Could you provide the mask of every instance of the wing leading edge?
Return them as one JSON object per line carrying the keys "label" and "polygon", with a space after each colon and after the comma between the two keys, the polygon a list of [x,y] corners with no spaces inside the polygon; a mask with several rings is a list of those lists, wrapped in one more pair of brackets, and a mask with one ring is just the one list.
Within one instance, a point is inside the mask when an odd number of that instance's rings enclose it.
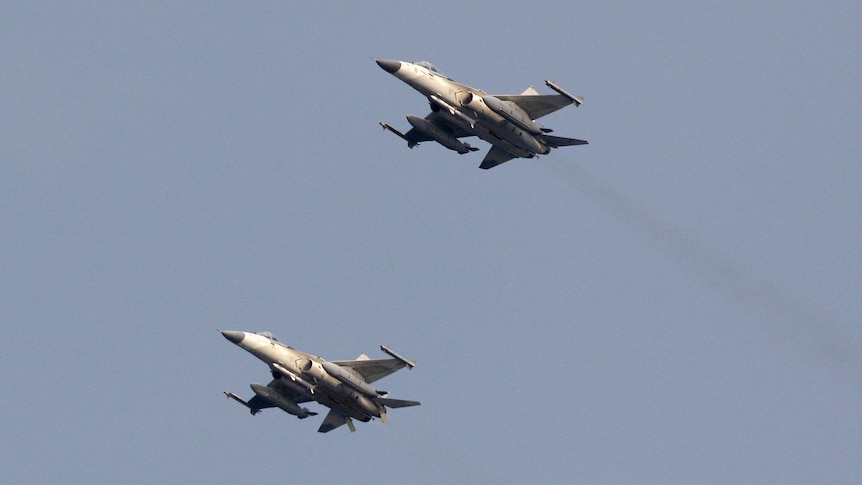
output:
{"label": "wing leading edge", "polygon": [[485,170],[493,168],[516,157],[507,151],[497,146],[492,146],[480,165],[480,168]]}
{"label": "wing leading edge", "polygon": [[334,410],[329,410],[331,411],[327,414],[318,430],[321,433],[326,433],[343,425],[348,424],[352,432],[356,430],[352,422],[349,418]]}
{"label": "wing leading edge", "polygon": [[496,98],[505,101],[512,101],[527,113],[531,119],[535,120],[540,118],[572,104],[570,99],[562,95],[557,94],[547,95],[536,94],[534,95],[495,95]]}
{"label": "wing leading edge", "polygon": [[360,375],[369,384],[389,375],[408,365],[397,359],[375,359],[344,361],[332,361],[337,365],[350,368]]}

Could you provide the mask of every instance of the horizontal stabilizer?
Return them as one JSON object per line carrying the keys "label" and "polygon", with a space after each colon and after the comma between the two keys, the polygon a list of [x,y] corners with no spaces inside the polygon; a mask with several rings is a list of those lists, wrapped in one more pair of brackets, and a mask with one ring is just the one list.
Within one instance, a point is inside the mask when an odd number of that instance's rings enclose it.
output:
{"label": "horizontal stabilizer", "polygon": [[549,146],[553,148],[558,148],[562,146],[568,146],[583,145],[588,144],[588,141],[584,140],[561,137],[548,135],[540,135],[540,138]]}
{"label": "horizontal stabilizer", "polygon": [[392,408],[398,408],[416,406],[421,405],[421,403],[416,401],[402,400],[397,399],[381,398],[377,398],[375,401],[379,404]]}
{"label": "horizontal stabilizer", "polygon": [[[343,425],[348,423],[348,418],[334,410],[329,410],[331,411],[327,414],[317,432],[326,433]],[[352,429],[352,421],[350,424]]]}
{"label": "horizontal stabilizer", "polygon": [[515,156],[497,146],[492,146],[480,165],[479,168],[487,170],[512,159]]}

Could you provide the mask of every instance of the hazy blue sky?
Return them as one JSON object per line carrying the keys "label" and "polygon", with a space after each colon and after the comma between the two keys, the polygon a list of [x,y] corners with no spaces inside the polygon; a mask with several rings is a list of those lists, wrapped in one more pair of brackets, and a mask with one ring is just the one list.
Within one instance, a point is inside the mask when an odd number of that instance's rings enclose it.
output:
{"label": "hazy blue sky", "polygon": [[[500,4],[380,2],[371,4],[182,2],[139,5],[20,2],[6,6],[0,20],[0,290],[2,388],[0,483],[675,483],[859,483],[862,478],[862,170],[861,5],[857,2],[557,2]],[[587,101],[542,119],[557,135],[588,139],[591,145],[559,149],[538,160],[516,160],[487,172],[477,168],[485,151],[461,156],[429,142],[411,150],[376,124],[384,120],[406,130],[404,115],[429,112],[422,97],[371,62],[370,57],[430,61],[453,78],[493,93],[511,94],[550,79]],[[422,400],[422,407],[391,411],[389,423],[373,422],[318,435],[320,416],[302,421],[274,409],[255,417],[220,393],[226,389],[250,397],[249,382],[267,382],[267,367],[225,340],[216,329],[269,330],[292,346],[332,359],[377,356],[382,342],[419,363],[381,382],[394,398]]]}

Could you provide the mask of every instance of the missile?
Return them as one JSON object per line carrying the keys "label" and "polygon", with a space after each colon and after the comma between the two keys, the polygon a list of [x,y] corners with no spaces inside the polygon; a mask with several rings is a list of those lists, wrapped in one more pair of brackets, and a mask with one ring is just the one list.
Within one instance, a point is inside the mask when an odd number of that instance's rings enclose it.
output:
{"label": "missile", "polygon": [[274,369],[284,376],[288,377],[291,381],[301,386],[310,393],[313,394],[315,393],[315,386],[309,383],[280,364],[276,362],[271,365]]}
{"label": "missile", "polygon": [[328,396],[345,406],[355,410],[359,413],[377,417],[380,408],[369,397],[376,398],[378,393],[376,389],[366,383],[363,379],[356,375],[349,369],[343,368],[334,363],[328,362],[318,362],[309,360],[301,365],[303,374],[313,377],[317,383],[333,393]]}
{"label": "missile", "polygon": [[431,138],[447,148],[462,154],[477,150],[476,148],[472,147],[468,144],[462,142],[455,137],[441,129],[427,120],[413,115],[407,115],[408,122],[418,131]]}
{"label": "missile", "polygon": [[533,135],[540,135],[546,131],[541,125],[530,119],[529,115],[518,106],[513,103],[503,101],[493,96],[487,95],[482,98],[486,106],[496,113],[523,130]]}
{"label": "missile", "polygon": [[571,100],[576,107],[579,107],[583,101],[583,97],[578,96],[574,96],[564,90],[553,82],[546,80],[545,83],[548,87],[552,89],[561,95]]}
{"label": "missile", "polygon": [[300,366],[303,376],[307,376],[312,379],[316,385],[321,386],[326,389],[338,392],[340,388],[344,387],[338,379],[331,375],[325,370],[320,362],[309,360],[305,360]]}
{"label": "missile", "polygon": [[324,370],[329,374],[341,382],[349,386],[364,395],[370,397],[376,397],[387,393],[378,390],[366,382],[352,370],[348,368],[342,367],[332,362],[325,361],[322,364]]}
{"label": "missile", "polygon": [[447,111],[452,115],[457,117],[466,123],[472,128],[475,128],[476,121],[465,114],[444,100],[440,98],[435,95],[430,95],[429,100],[434,104],[443,109]]}
{"label": "missile", "polygon": [[260,409],[251,408],[253,407],[249,403],[237,395],[233,393],[228,391],[224,391],[224,393],[227,397],[236,401],[243,405],[249,409],[252,415],[255,415],[260,412]]}
{"label": "missile", "polygon": [[382,351],[394,358],[402,362],[411,370],[415,365],[415,361],[411,361],[396,353],[387,347],[383,345],[380,346],[381,351]]}
{"label": "missile", "polygon": [[379,122],[382,128],[391,132],[408,142],[408,147],[412,149],[412,148],[418,144],[418,143],[410,140],[402,133],[391,125],[384,122]]}
{"label": "missile", "polygon": [[256,383],[251,383],[251,388],[257,395],[272,403],[289,414],[295,415],[301,419],[318,414],[301,407],[295,402],[280,393],[275,389]]}

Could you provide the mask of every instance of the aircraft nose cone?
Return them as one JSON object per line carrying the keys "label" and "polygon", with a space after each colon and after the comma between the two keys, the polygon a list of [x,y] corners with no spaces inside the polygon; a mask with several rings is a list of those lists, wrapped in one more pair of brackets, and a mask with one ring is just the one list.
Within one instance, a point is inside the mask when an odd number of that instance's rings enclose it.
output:
{"label": "aircraft nose cone", "polygon": [[400,69],[401,65],[401,61],[393,60],[380,59],[375,61],[381,68],[390,73],[394,73]]}
{"label": "aircraft nose cone", "polygon": [[235,344],[239,344],[244,338],[246,332],[236,331],[221,331],[222,335],[228,340]]}

